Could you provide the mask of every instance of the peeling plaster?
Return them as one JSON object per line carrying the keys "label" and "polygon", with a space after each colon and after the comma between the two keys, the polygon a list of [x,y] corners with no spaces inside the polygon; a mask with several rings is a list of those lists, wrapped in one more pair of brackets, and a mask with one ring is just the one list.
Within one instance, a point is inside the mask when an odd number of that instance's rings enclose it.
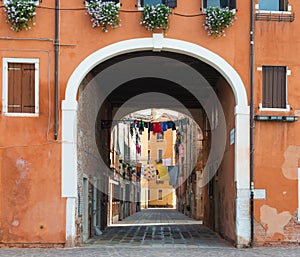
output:
{"label": "peeling plaster", "polygon": [[19,172],[20,172],[20,175],[19,179],[16,180],[16,184],[18,184],[27,177],[28,171],[29,173],[31,163],[28,162],[22,158],[20,158],[16,160],[16,167]]}
{"label": "peeling plaster", "polygon": [[288,223],[292,217],[292,215],[287,211],[282,212],[278,214],[277,209],[271,207],[267,205],[263,205],[260,209],[260,218],[261,222],[266,229],[266,235],[267,237],[271,237],[276,233],[284,234],[284,226],[288,224]]}
{"label": "peeling plaster", "polygon": [[14,220],[12,223],[12,226],[16,227],[19,226],[19,221],[18,220]]}
{"label": "peeling plaster", "polygon": [[282,167],[282,172],[284,176],[288,179],[293,180],[297,180],[298,178],[298,161],[300,157],[300,146],[296,146],[290,145],[286,150],[284,154],[285,161]]}

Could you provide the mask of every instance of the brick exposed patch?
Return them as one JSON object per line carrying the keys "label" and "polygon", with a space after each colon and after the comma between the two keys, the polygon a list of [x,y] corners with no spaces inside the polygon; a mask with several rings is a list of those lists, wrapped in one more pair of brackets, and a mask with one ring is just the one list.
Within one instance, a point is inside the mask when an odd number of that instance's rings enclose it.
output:
{"label": "brick exposed patch", "polygon": [[291,219],[289,221],[287,225],[285,225],[283,230],[284,234],[275,233],[272,237],[268,237],[267,234],[267,225],[264,225],[259,222],[258,223],[255,219],[254,224],[255,233],[254,236],[255,246],[278,246],[295,245],[299,245],[300,241],[300,225],[297,221],[297,212],[295,212]]}

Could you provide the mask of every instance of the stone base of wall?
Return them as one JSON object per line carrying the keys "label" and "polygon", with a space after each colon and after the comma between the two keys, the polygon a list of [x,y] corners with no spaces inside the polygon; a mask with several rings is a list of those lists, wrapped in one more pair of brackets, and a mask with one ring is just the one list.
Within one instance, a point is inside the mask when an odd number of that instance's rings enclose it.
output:
{"label": "stone base of wall", "polygon": [[63,243],[0,243],[0,248],[64,248],[65,246],[65,244]]}

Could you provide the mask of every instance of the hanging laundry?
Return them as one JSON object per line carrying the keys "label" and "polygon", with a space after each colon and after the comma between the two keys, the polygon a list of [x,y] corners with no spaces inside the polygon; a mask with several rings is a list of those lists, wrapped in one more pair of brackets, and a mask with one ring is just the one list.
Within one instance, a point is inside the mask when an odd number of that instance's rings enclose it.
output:
{"label": "hanging laundry", "polygon": [[153,125],[150,121],[149,126],[149,131],[153,131]]}
{"label": "hanging laundry", "polygon": [[176,125],[173,121],[172,128],[173,131],[176,130]]}
{"label": "hanging laundry", "polygon": [[136,145],[136,148],[137,154],[141,154],[141,146],[140,145]]}
{"label": "hanging laundry", "polygon": [[134,128],[130,127],[130,134],[132,138],[133,136],[133,129]]}
{"label": "hanging laundry", "polygon": [[153,123],[152,124],[153,128],[153,132],[154,134],[162,132],[162,130],[161,123],[159,122],[155,122]]}
{"label": "hanging laundry", "polygon": [[173,124],[175,124],[171,121],[167,121],[166,124],[167,122],[167,127],[168,129],[172,129],[173,128]]}
{"label": "hanging laundry", "polygon": [[165,158],[167,159],[162,159],[162,162],[164,166],[171,166],[171,158]]}
{"label": "hanging laundry", "polygon": [[169,181],[170,179],[168,172],[168,168],[167,166],[159,165],[161,166],[157,166],[158,172],[159,172],[159,176],[161,181]]}
{"label": "hanging laundry", "polygon": [[168,169],[169,176],[170,178],[169,185],[173,185],[171,186],[175,187],[177,186],[178,178],[178,166],[169,166]]}
{"label": "hanging laundry", "polygon": [[166,131],[167,129],[167,123],[166,122],[162,122],[161,125],[162,131]]}

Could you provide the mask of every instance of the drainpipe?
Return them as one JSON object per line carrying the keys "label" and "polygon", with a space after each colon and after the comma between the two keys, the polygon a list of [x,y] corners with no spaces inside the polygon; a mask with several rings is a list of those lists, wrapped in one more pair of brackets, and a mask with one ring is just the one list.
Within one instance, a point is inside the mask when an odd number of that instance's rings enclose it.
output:
{"label": "drainpipe", "polygon": [[250,246],[253,247],[254,239],[254,0],[251,0],[250,3],[250,58],[250,213],[251,219],[250,217],[251,227],[251,237]]}
{"label": "drainpipe", "polygon": [[55,39],[54,43],[55,49],[55,68],[54,66],[55,71],[54,92],[54,140],[57,140],[58,136],[58,128],[59,124],[58,119],[58,101],[59,103],[58,96],[58,84],[59,84],[58,80],[59,74],[58,75],[59,57],[59,0],[55,0]]}

